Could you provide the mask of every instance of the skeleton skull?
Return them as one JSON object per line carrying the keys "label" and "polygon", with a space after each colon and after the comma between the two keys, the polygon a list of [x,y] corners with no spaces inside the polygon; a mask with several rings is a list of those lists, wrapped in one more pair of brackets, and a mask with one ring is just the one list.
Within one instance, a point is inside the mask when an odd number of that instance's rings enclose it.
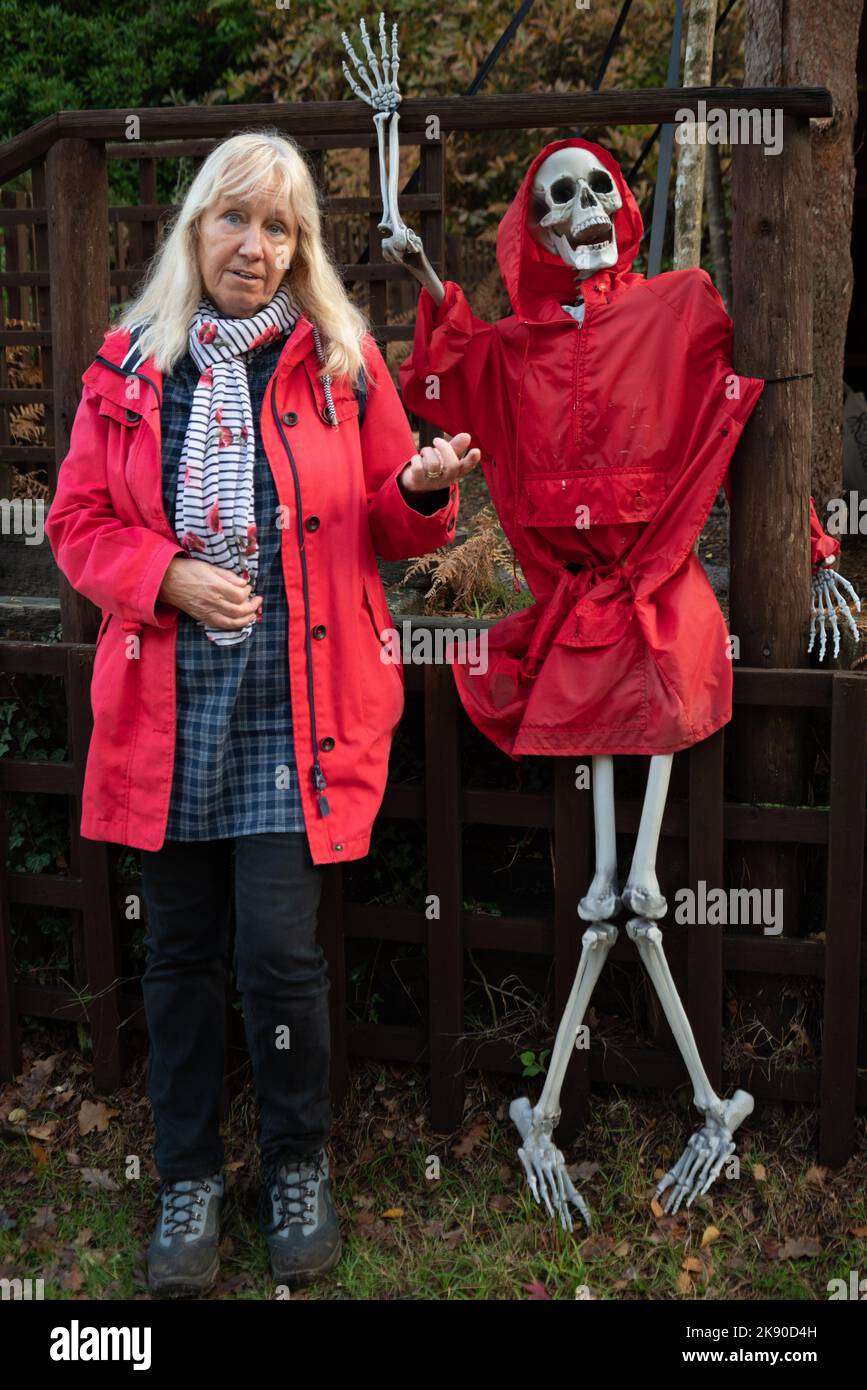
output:
{"label": "skeleton skull", "polygon": [[580,273],[579,278],[584,278],[601,268],[614,266],[618,257],[613,215],[622,205],[622,199],[613,178],[601,162],[591,152],[577,148],[565,148],[551,154],[538,169],[533,185],[528,222],[531,233],[540,244]]}

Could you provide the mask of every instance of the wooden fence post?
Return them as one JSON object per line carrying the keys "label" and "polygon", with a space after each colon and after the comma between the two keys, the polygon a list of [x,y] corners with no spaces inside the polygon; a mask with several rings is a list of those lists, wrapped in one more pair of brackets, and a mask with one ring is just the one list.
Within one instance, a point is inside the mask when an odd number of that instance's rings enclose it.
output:
{"label": "wooden fence post", "polygon": [[[733,151],[733,281],[734,365],[739,374],[769,380],[740,441],[732,470],[731,555],[731,632],[739,641],[739,661],[761,669],[805,667],[810,599],[809,507],[812,400],[812,287],[810,225],[811,148],[808,119],[784,117],[782,152],[768,157],[760,144],[738,144]],[[802,714],[788,709],[743,710],[733,740],[732,780],[738,801],[798,805],[804,800],[806,728]],[[802,901],[797,852],[788,846],[743,846],[752,886],[783,889],[787,929],[798,931]]]}
{"label": "wooden fence post", "polygon": [[[67,138],[56,141],[46,155],[46,182],[51,310],[54,428],[58,467],[68,450],[73,420],[82,394],[81,377],[100,345],[110,319],[110,262],[106,149],[101,141]],[[95,642],[99,619],[99,611],[60,576],[60,596],[63,633],[65,641]]]}

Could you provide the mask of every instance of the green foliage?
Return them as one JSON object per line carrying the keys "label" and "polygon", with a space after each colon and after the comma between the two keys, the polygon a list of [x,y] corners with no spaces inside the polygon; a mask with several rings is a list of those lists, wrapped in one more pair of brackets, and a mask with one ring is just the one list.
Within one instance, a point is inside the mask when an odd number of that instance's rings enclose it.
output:
{"label": "green foliage", "polygon": [[101,0],[76,0],[65,5],[36,3],[32,0],[0,0],[0,57],[4,79],[0,91],[0,139],[4,140],[59,110],[116,109],[198,103],[218,83],[225,68],[248,61],[257,39],[256,22],[248,0],[202,0],[193,6],[188,0],[161,0],[157,3],[117,0],[109,7]]}
{"label": "green foliage", "polygon": [[545,1071],[547,1064],[547,1059],[551,1056],[550,1049],[545,1049],[540,1052],[537,1059],[536,1053],[530,1049],[519,1054],[519,1059],[523,1066],[522,1076],[531,1078]]}

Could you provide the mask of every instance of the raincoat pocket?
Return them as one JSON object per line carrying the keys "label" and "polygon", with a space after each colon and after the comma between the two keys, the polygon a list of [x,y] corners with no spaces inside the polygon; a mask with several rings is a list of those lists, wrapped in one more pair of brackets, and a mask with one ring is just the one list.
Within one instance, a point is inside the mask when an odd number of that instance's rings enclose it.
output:
{"label": "raincoat pocket", "polygon": [[569,473],[525,477],[522,482],[516,521],[529,526],[585,529],[594,525],[616,525],[648,521],[656,514],[666,495],[666,481],[664,470],[643,468],[623,470],[595,469]]}
{"label": "raincoat pocket", "polygon": [[[380,722],[392,730],[400,720],[404,705],[405,678],[401,661],[385,659],[384,645],[395,631],[378,576],[376,580],[363,576],[363,604],[376,643],[371,639],[369,648],[370,661],[365,654],[365,668],[361,674],[361,693],[366,721],[378,726]],[[392,699],[384,702],[385,691],[390,688]],[[400,640],[398,636],[398,651],[400,651]]]}

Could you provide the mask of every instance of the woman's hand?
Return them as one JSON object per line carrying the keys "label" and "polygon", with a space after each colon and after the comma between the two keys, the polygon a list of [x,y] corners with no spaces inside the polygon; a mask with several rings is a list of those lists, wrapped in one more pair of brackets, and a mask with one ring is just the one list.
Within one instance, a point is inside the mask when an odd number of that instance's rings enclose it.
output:
{"label": "woman's hand", "polygon": [[[410,462],[399,476],[400,485],[408,492],[415,493],[435,491],[449,486],[467,473],[479,462],[481,455],[480,450],[474,447],[462,458],[471,437],[470,432],[462,432],[452,438],[450,442],[438,437],[434,439],[433,446],[424,446],[420,453],[415,454]],[[436,475],[436,469],[441,467],[442,471],[437,476],[428,476],[424,470],[431,469]]]}
{"label": "woman's hand", "polygon": [[207,626],[220,629],[233,630],[244,628],[260,609],[263,601],[261,595],[250,598],[251,584],[233,571],[199,560],[175,556],[169,564],[157,599],[172,604]]}

